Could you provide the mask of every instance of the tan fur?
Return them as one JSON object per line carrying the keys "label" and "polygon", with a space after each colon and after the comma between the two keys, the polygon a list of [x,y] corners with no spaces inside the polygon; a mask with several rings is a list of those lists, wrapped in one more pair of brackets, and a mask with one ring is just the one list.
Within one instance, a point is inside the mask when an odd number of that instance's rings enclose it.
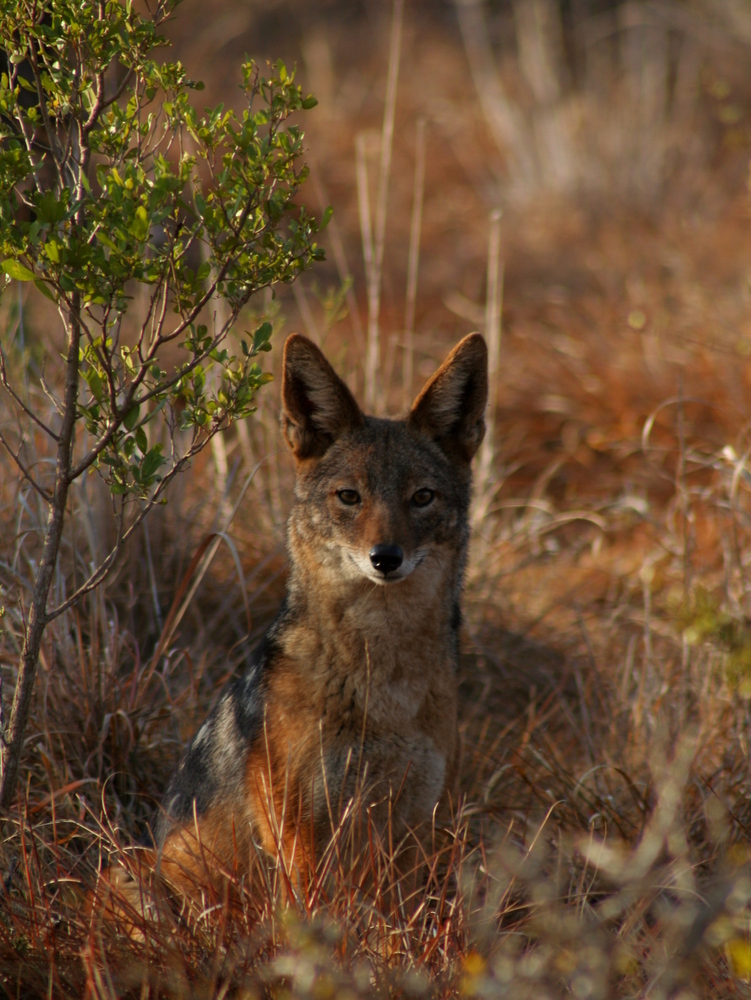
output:
{"label": "tan fur", "polygon": [[[206,883],[219,892],[226,872],[247,871],[254,851],[282,857],[287,874],[296,883],[306,882],[326,849],[342,811],[354,802],[395,839],[429,821],[439,800],[454,788],[458,754],[456,665],[461,585],[466,554],[471,460],[482,439],[487,388],[486,349],[479,334],[464,339],[428,383],[403,421],[385,421],[363,416],[349,390],[315,346],[295,334],[286,343],[282,427],[297,466],[296,501],[289,521],[288,546],[291,567],[287,601],[249,672],[228,688],[196,737],[170,787],[160,839],[161,873],[183,896],[196,900]],[[378,547],[399,553],[397,566],[387,568],[373,559]]]}

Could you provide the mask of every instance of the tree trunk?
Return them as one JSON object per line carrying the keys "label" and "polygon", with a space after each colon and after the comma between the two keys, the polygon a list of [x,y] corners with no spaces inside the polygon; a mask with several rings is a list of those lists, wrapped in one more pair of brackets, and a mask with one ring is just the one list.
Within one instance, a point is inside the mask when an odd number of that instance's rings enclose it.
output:
{"label": "tree trunk", "polygon": [[54,487],[41,561],[27,621],[21,658],[9,722],[2,736],[2,754],[0,764],[0,809],[4,811],[10,807],[15,790],[33,692],[35,674],[43,634],[47,623],[46,612],[48,597],[61,542],[69,486],[79,382],[79,349],[81,334],[79,318],[80,299],[76,292],[73,297],[69,323],[63,417],[59,434]]}

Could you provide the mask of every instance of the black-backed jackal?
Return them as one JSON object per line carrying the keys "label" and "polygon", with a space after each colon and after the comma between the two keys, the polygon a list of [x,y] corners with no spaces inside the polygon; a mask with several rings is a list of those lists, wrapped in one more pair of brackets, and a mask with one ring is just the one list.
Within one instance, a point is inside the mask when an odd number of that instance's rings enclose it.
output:
{"label": "black-backed jackal", "polygon": [[189,899],[214,869],[243,870],[258,845],[271,856],[282,855],[289,870],[305,879],[332,835],[332,812],[367,790],[365,804],[376,823],[389,819],[394,837],[425,822],[455,778],[458,751],[456,674],[462,585],[467,549],[472,459],[482,441],[488,388],[486,346],[480,334],[464,337],[425,386],[404,420],[365,417],[348,388],[314,344],[300,335],[289,336],[284,353],[282,430],[296,462],[295,500],[287,527],[290,570],[287,597],[246,672],[230,683],[192,741],[168,789],[158,833],[158,855],[162,876]]}

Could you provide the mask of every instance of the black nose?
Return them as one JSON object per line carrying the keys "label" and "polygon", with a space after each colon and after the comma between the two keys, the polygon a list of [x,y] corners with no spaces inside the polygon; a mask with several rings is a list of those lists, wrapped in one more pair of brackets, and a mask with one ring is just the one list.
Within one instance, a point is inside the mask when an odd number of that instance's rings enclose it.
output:
{"label": "black nose", "polygon": [[380,572],[387,574],[396,570],[401,566],[403,559],[403,551],[399,546],[388,544],[378,544],[372,548],[369,554],[371,562],[374,568]]}

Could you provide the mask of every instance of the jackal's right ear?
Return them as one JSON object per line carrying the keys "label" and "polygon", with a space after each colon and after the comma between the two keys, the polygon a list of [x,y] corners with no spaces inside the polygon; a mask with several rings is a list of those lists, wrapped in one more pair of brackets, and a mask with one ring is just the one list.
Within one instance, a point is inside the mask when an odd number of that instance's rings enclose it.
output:
{"label": "jackal's right ear", "polygon": [[320,457],[341,434],[362,424],[364,417],[350,390],[338,376],[317,346],[302,335],[293,334],[288,337],[284,348],[281,425],[284,436],[296,459]]}
{"label": "jackal's right ear", "polygon": [[479,333],[473,333],[463,338],[428,382],[415,401],[407,419],[408,424],[430,435],[447,454],[469,463],[482,442],[485,432],[484,414],[488,396],[488,359],[485,341]]}

